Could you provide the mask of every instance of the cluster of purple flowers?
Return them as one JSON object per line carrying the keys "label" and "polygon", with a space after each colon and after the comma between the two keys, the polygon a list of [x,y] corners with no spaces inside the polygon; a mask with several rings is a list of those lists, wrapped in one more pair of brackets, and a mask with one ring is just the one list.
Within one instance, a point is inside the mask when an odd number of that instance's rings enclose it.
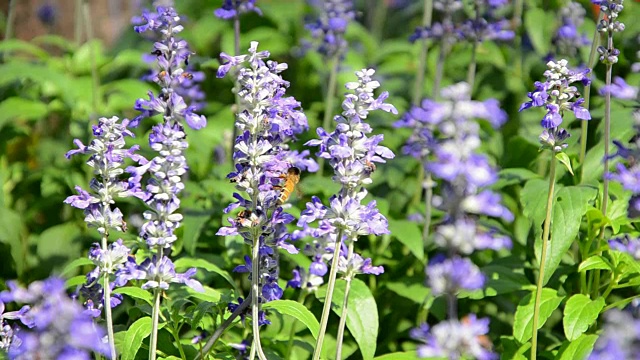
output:
{"label": "cluster of purple flowers", "polygon": [[474,5],[476,16],[472,18],[462,21],[453,21],[455,14],[463,8],[463,2],[459,0],[450,1],[436,0],[433,6],[442,13],[441,21],[425,27],[418,27],[410,37],[409,41],[414,42],[420,39],[429,39],[451,43],[458,41],[480,42],[488,40],[507,41],[512,40],[516,34],[510,29],[509,21],[499,16],[500,10],[509,2],[498,0],[494,1],[474,0]]}
{"label": "cluster of purple flowers", "polygon": [[579,97],[578,89],[571,84],[579,82],[586,86],[592,81],[588,76],[590,69],[575,71],[569,69],[567,60],[562,59],[556,62],[550,60],[547,64],[548,69],[543,74],[548,79],[544,82],[535,82],[535,91],[530,92],[526,95],[532,100],[522,104],[519,111],[535,107],[546,107],[546,113],[541,122],[543,129],[540,139],[543,148],[548,148],[555,152],[559,152],[568,146],[565,141],[570,135],[566,130],[560,127],[563,120],[565,111],[572,111],[577,119],[590,120],[591,116],[588,109],[583,107],[584,99]]}
{"label": "cluster of purple flowers", "polygon": [[[294,220],[293,216],[283,211],[283,188],[290,173],[303,170],[316,171],[319,165],[307,158],[309,151],[299,153],[288,149],[287,142],[308,129],[307,119],[295,98],[284,96],[289,83],[282,78],[280,73],[287,69],[287,64],[268,60],[269,51],[258,51],[258,42],[252,42],[248,55],[232,56],[222,53],[223,64],[218,71],[218,77],[223,77],[235,67],[236,89],[240,102],[235,124],[240,134],[235,140],[233,159],[236,170],[227,175],[239,191],[233,195],[238,201],[231,204],[223,211],[227,213],[239,207],[244,209],[234,218],[229,218],[230,226],[221,228],[217,234],[222,236],[239,235],[252,247],[254,256],[245,258],[245,265],[236,267],[235,272],[249,272],[258,283],[260,290],[252,295],[260,298],[261,302],[279,299],[283,292],[276,282],[279,276],[278,249],[282,248],[291,253],[298,253],[297,249],[291,244],[286,225]],[[260,312],[261,323],[268,323]],[[237,305],[231,304],[230,309],[234,310]]]}
{"label": "cluster of purple flowers", "polygon": [[[477,217],[482,215],[502,218],[506,221],[513,221],[513,214],[500,203],[501,199],[498,194],[485,188],[497,181],[497,175],[487,157],[476,152],[481,143],[479,124],[471,119],[478,118],[487,119],[493,127],[498,128],[507,121],[506,113],[500,109],[497,101],[492,99],[483,102],[470,100],[470,86],[465,83],[460,83],[441,90],[441,103],[426,99],[418,106],[413,107],[395,126],[413,128],[414,132],[403,149],[406,154],[416,157],[422,162],[425,170],[442,183],[440,196],[434,197],[433,204],[446,212],[443,220],[437,227],[433,238],[436,245],[447,253],[433,257],[425,270],[428,284],[434,296],[446,295],[449,299],[451,319],[430,329],[426,324],[413,332],[414,338],[425,343],[419,347],[419,356],[443,356],[457,359],[461,354],[484,358],[492,358],[492,353],[478,340],[479,336],[487,333],[487,319],[476,320],[472,314],[467,322],[459,322],[455,313],[455,298],[461,290],[471,291],[481,289],[484,285],[485,278],[481,271],[467,256],[478,250],[510,248],[511,242],[509,238],[500,234],[495,230],[482,227],[477,221]],[[440,333],[444,334],[453,328],[458,329],[455,343],[450,337],[441,338]]]}
{"label": "cluster of purple flowers", "polygon": [[579,54],[580,48],[591,44],[591,40],[584,33],[580,33],[579,30],[583,23],[586,12],[585,8],[579,3],[570,0],[560,11],[560,20],[561,24],[558,28],[552,40],[555,50],[554,54],[549,54],[548,59],[551,59],[555,56],[570,57],[574,57]]}
{"label": "cluster of purple flowers", "polygon": [[636,298],[625,310],[613,309],[605,313],[605,323],[603,327],[603,331],[596,342],[594,350],[587,359],[592,360],[622,359],[633,360],[640,360],[640,302]]}
{"label": "cluster of purple flowers", "polygon": [[[83,311],[82,307],[73,300],[65,293],[65,280],[53,277],[42,281],[36,281],[30,284],[28,289],[21,288],[15,282],[6,282],[9,290],[0,292],[0,349],[6,350],[10,359],[22,360],[33,359],[72,359],[87,360],[92,358],[92,353],[108,354],[108,345],[103,341],[104,331],[94,323],[91,315]],[[5,313],[5,304],[11,302],[26,304],[18,311]],[[13,326],[8,324],[5,320],[15,320]],[[19,326],[18,321],[24,326]]]}
{"label": "cluster of purple flowers", "polygon": [[256,0],[224,0],[222,6],[214,11],[214,15],[219,18],[225,20],[232,19],[238,17],[243,13],[254,12],[262,16],[261,10],[256,6]]}
{"label": "cluster of purple flowers", "polygon": [[[328,205],[323,204],[319,198],[313,197],[301,214],[298,224],[302,229],[295,232],[295,238],[310,236],[314,240],[304,248],[305,253],[312,257],[312,263],[309,269],[297,269],[294,273],[294,281],[288,282],[291,287],[300,287],[309,291],[315,290],[322,282],[322,278],[327,272],[326,261],[332,260],[334,252],[339,250],[339,258],[337,264],[337,272],[350,279],[361,273],[378,275],[384,271],[381,266],[373,266],[370,259],[365,259],[353,252],[353,243],[361,236],[372,234],[377,235],[389,233],[387,219],[378,211],[375,200],[363,206],[362,201],[367,194],[364,186],[372,182],[371,175],[376,168],[375,163],[382,163],[395,156],[391,150],[378,144],[383,140],[383,135],[368,136],[373,130],[365,121],[371,111],[380,110],[397,114],[395,106],[385,103],[388,93],[383,91],[376,99],[373,93],[381,84],[373,79],[374,69],[364,69],[355,73],[359,81],[347,83],[346,88],[354,92],[346,94],[342,105],[343,111],[341,115],[335,116],[336,130],[328,134],[323,128],[318,128],[317,133],[320,139],[308,141],[306,145],[319,147],[317,155],[327,160],[334,170],[333,181],[341,185],[341,191],[330,198]],[[308,225],[314,221],[318,221],[318,228],[313,228]]]}
{"label": "cluster of purple flowers", "polygon": [[348,24],[355,19],[356,14],[353,8],[353,4],[352,0],[326,0],[322,1],[311,1],[312,5],[316,8],[319,14],[318,18],[310,21],[306,24],[306,28],[310,31],[313,41],[302,41],[302,50],[306,51],[314,49],[327,58],[342,57],[347,48],[347,42],[345,39],[345,35]]}

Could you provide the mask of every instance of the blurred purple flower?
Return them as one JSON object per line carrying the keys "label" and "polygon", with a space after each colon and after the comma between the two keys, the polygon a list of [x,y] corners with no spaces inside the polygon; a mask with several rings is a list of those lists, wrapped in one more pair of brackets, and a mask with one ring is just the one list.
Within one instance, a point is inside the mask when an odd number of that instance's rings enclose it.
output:
{"label": "blurred purple flower", "polygon": [[258,15],[262,15],[262,11],[255,5],[256,0],[223,0],[222,6],[214,11],[214,15],[219,18],[225,20],[232,19],[244,13],[253,12],[257,13]]}

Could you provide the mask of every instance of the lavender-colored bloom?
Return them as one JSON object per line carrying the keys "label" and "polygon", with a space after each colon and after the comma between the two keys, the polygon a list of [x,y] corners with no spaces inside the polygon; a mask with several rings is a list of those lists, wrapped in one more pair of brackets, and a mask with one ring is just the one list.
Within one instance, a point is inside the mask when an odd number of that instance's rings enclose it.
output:
{"label": "lavender-colored bloom", "polygon": [[581,48],[591,44],[591,40],[584,33],[580,33],[578,29],[582,26],[586,12],[583,6],[579,3],[570,0],[560,11],[560,20],[561,24],[558,28],[552,40],[552,42],[555,47],[555,55],[558,55],[572,58],[576,56]]}
{"label": "lavender-colored bloom", "polygon": [[[129,264],[132,268],[127,269],[129,280],[146,280],[141,289],[154,289],[158,288],[166,291],[171,283],[182,283],[199,292],[205,291],[200,282],[191,278],[196,274],[196,268],[190,268],[184,273],[176,273],[174,264],[166,255],[158,260],[155,254],[152,258],[148,258],[139,265]],[[130,257],[129,261],[134,261]]]}
{"label": "lavender-colored bloom", "polygon": [[[267,60],[270,52],[257,50],[258,42],[252,42],[248,55],[233,56],[221,54],[222,64],[218,70],[218,77],[224,77],[236,66],[237,89],[240,105],[235,124],[241,134],[235,139],[234,154],[235,170],[228,175],[228,179],[234,183],[238,192],[233,195],[236,201],[223,210],[227,213],[239,207],[243,208],[235,218],[229,218],[230,226],[221,228],[217,234],[222,236],[241,235],[249,246],[259,246],[259,259],[245,258],[245,265],[238,266],[234,271],[251,273],[254,262],[258,262],[258,274],[250,274],[259,278],[262,288],[259,292],[263,301],[275,300],[283,294],[277,283],[279,272],[277,247],[292,253],[298,253],[296,247],[290,243],[291,237],[285,226],[294,220],[293,216],[283,211],[282,188],[291,168],[317,170],[317,164],[306,157],[308,153],[289,152],[287,143],[308,129],[306,117],[300,108],[300,103],[293,98],[284,96],[289,83],[281,77],[280,73],[287,69],[287,64]],[[255,319],[264,324],[266,320]]]}
{"label": "lavender-colored bloom", "polygon": [[326,0],[319,3],[315,4],[319,17],[316,19],[307,23],[305,27],[309,30],[313,39],[312,41],[304,41],[302,45],[303,50],[315,49],[321,54],[329,58],[337,56],[343,57],[348,45],[344,37],[348,24],[355,19],[356,14],[353,8],[352,0]]}
{"label": "lavender-colored bloom", "polygon": [[85,313],[80,305],[69,298],[65,291],[64,280],[57,278],[50,278],[43,281],[32,282],[27,289],[21,288],[13,282],[7,282],[8,290],[0,293],[0,302],[13,302],[29,304],[30,308],[20,318],[23,324],[29,324],[13,334],[14,338],[9,347],[8,352],[9,359],[90,359],[93,351],[104,355],[108,355],[108,348],[102,340],[104,333],[101,328],[95,325],[91,316]]}
{"label": "lavender-colored bloom", "polygon": [[598,339],[596,343],[593,351],[587,360],[615,360],[619,359],[636,360],[640,360],[640,302],[636,299],[624,310],[614,309],[607,311],[604,315],[605,319],[605,323],[603,327],[603,332]]}
{"label": "lavender-colored bloom", "polygon": [[418,346],[417,352],[419,358],[445,358],[452,359],[471,358],[481,360],[487,360],[498,359],[498,355],[488,348],[488,339],[486,335],[489,331],[489,318],[478,319],[473,313],[464,318],[460,321],[456,320],[449,320],[441,322],[431,328],[426,323],[414,329],[410,333],[411,337],[419,341],[424,344]]}
{"label": "lavender-colored bloom", "polygon": [[640,238],[631,238],[627,233],[621,237],[609,240],[609,245],[611,249],[627,253],[631,255],[635,259],[640,261]]}
{"label": "lavender-colored bloom", "polygon": [[69,196],[64,202],[74,207],[84,210],[85,220],[90,227],[95,227],[99,233],[104,234],[111,230],[122,231],[127,228],[119,208],[111,208],[117,198],[122,198],[131,196],[142,197],[142,193],[137,184],[131,181],[123,181],[119,179],[124,172],[123,166],[126,159],[130,158],[137,162],[141,157],[134,152],[138,150],[138,145],[130,148],[125,148],[125,137],[134,135],[126,128],[130,120],[124,119],[121,123],[117,117],[111,118],[100,118],[97,125],[92,126],[94,138],[89,145],[84,145],[79,139],[73,140],[78,149],[67,152],[67,158],[77,154],[90,154],[87,164],[94,169],[95,178],[91,180],[90,186],[92,193],[87,192],[77,185],[76,189],[79,195]]}
{"label": "lavender-colored bloom", "polygon": [[600,91],[601,96],[607,94],[605,93],[610,93],[612,97],[624,100],[634,100],[638,99],[639,93],[639,87],[628,85],[622,77],[615,76],[612,84],[608,86],[604,86]]}
{"label": "lavender-colored bloom", "polygon": [[45,3],[38,8],[37,12],[37,16],[40,21],[45,25],[50,27],[55,25],[57,15],[57,11],[56,7],[49,3]]}
{"label": "lavender-colored bloom", "polygon": [[580,82],[584,85],[591,84],[588,76],[590,69],[575,71],[569,69],[567,60],[562,59],[557,62],[551,61],[547,63],[548,70],[544,74],[547,79],[544,83],[536,82],[535,86],[536,90],[527,94],[531,101],[522,104],[519,111],[535,107],[545,107],[547,111],[541,122],[543,130],[539,138],[543,148],[549,149],[555,152],[560,152],[567,147],[565,140],[569,138],[570,134],[560,126],[563,120],[565,111],[573,112],[577,119],[590,120],[591,116],[588,110],[583,107],[584,99],[580,98],[577,88],[571,84],[575,82]]}
{"label": "lavender-colored bloom", "polygon": [[176,35],[182,31],[183,27],[179,24],[180,18],[172,7],[158,7],[156,13],[143,13],[143,18],[146,23],[142,25],[134,27],[135,31],[141,33],[147,31],[153,31],[161,35],[161,39],[154,44],[154,51],[160,71],[154,80],[162,89],[157,98],[149,91],[149,100],[140,99],[136,100],[135,109],[142,113],[132,120],[131,126],[137,126],[142,119],[162,113],[165,123],[185,121],[191,128],[200,129],[206,125],[206,118],[194,112],[195,108],[186,104],[184,99],[176,89],[182,88],[182,83],[192,79],[193,75],[185,71],[183,64],[187,63],[190,55],[186,41],[178,39]]}
{"label": "lavender-colored bloom", "polygon": [[467,258],[455,257],[448,259],[441,255],[431,260],[425,270],[427,277],[427,283],[431,289],[433,295],[436,296],[446,294],[453,296],[457,295],[462,290],[472,291],[480,289],[484,286],[485,278],[480,269]]}
{"label": "lavender-colored bloom", "polygon": [[238,17],[243,13],[254,12],[261,16],[262,14],[261,10],[255,6],[256,0],[224,0],[222,6],[214,11],[214,15],[219,18],[225,20],[232,19]]}
{"label": "lavender-colored bloom", "polygon": [[[373,80],[374,70],[364,69],[357,72],[358,82],[347,83],[345,87],[355,94],[346,94],[342,106],[343,110],[342,115],[334,118],[337,123],[335,132],[327,133],[322,127],[317,130],[320,139],[312,140],[306,144],[320,148],[317,155],[328,160],[334,171],[333,181],[342,185],[340,192],[329,199],[329,205],[324,205],[317,197],[313,197],[302,212],[297,225],[303,229],[295,236],[302,237],[307,235],[313,237],[314,241],[305,248],[305,252],[314,258],[310,272],[321,277],[326,271],[326,267],[320,264],[331,259],[336,245],[341,247],[342,252],[339,264],[338,271],[351,278],[358,273],[379,274],[383,272],[382,268],[371,265],[370,259],[366,260],[356,254],[348,254],[343,240],[346,244],[357,240],[358,236],[373,234],[377,235],[389,233],[387,220],[377,209],[375,200],[364,206],[361,202],[367,193],[363,186],[371,183],[371,174],[376,168],[375,163],[383,163],[395,156],[391,150],[378,144],[383,140],[382,135],[366,136],[374,130],[365,121],[370,111],[379,110],[397,114],[395,107],[384,102],[388,96],[385,91],[376,98],[372,93],[380,86],[379,82]],[[311,228],[309,224],[318,220],[318,228]],[[341,240],[337,238],[338,231],[344,236]]]}

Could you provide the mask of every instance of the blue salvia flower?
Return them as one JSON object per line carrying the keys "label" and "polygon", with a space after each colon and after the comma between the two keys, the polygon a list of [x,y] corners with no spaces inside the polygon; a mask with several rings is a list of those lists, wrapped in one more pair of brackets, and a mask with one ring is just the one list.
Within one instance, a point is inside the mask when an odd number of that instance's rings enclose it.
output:
{"label": "blue salvia flower", "polygon": [[149,91],[149,100],[140,99],[136,101],[135,109],[142,112],[129,124],[136,127],[142,119],[161,113],[163,122],[153,126],[149,139],[149,146],[158,154],[150,160],[140,157],[136,159],[139,166],[131,166],[126,169],[132,176],[129,182],[136,182],[141,189],[143,177],[148,177],[142,198],[149,208],[143,214],[145,221],[140,230],[140,237],[145,241],[148,248],[157,254],[137,266],[133,257],[128,257],[127,261],[116,275],[118,285],[123,285],[129,280],[145,280],[144,289],[166,289],[169,283],[183,283],[197,291],[203,291],[202,286],[196,281],[189,278],[195,274],[195,269],[189,269],[185,274],[177,274],[171,261],[166,255],[165,250],[169,249],[176,240],[175,230],[180,227],[183,217],[178,211],[180,204],[179,194],[185,189],[182,179],[188,168],[184,154],[188,146],[184,129],[184,123],[196,130],[206,126],[206,117],[194,113],[194,107],[187,106],[183,98],[177,90],[185,80],[190,78],[190,74],[184,71],[184,64],[189,58],[188,44],[175,36],[184,29],[179,23],[180,17],[172,7],[158,7],[155,14],[146,13],[142,16],[148,23],[133,28],[138,32],[153,31],[160,35],[160,40],[154,44],[154,51],[160,71],[154,81],[161,87],[160,94],[156,97]]}
{"label": "blue salvia flower", "polygon": [[262,15],[261,11],[256,5],[256,0],[224,0],[222,6],[214,11],[214,15],[219,18],[224,20],[231,19],[235,18],[244,13],[253,12]]}
{"label": "blue salvia flower", "polygon": [[579,52],[580,48],[591,44],[591,40],[584,33],[580,33],[579,29],[583,24],[586,11],[580,3],[570,1],[565,6],[560,9],[560,18],[561,24],[558,28],[552,40],[552,42],[555,47],[555,55],[574,58]]}
{"label": "blue salvia flower", "polygon": [[[250,272],[252,277],[256,276],[259,283],[259,296],[262,302],[281,298],[282,290],[276,282],[279,276],[278,247],[297,254],[297,249],[290,243],[291,237],[285,226],[294,220],[293,216],[285,212],[282,207],[287,195],[282,188],[287,177],[302,170],[315,171],[318,167],[316,163],[306,158],[306,154],[289,151],[287,143],[308,129],[307,119],[295,98],[284,96],[289,83],[282,78],[280,73],[287,69],[287,64],[267,60],[269,51],[257,51],[258,43],[252,41],[248,55],[232,56],[222,53],[223,62],[218,71],[218,77],[224,77],[235,67],[234,74],[237,78],[237,93],[241,102],[235,124],[241,134],[235,140],[233,159],[236,169],[227,176],[236,186],[238,192],[233,195],[237,200],[224,210],[226,214],[239,207],[243,208],[236,218],[229,218],[230,226],[221,228],[217,235],[241,235],[249,246],[258,247],[258,259],[245,258],[245,265],[237,266],[236,272]],[[253,260],[258,262],[258,274],[252,273]],[[259,324],[267,323],[264,313],[260,312]]]}
{"label": "blue salvia flower", "polygon": [[584,85],[590,84],[590,80],[587,75],[591,70],[572,71],[567,66],[567,60],[562,59],[557,62],[551,61],[547,63],[548,70],[543,75],[548,79],[544,82],[535,82],[535,91],[526,94],[532,100],[522,104],[519,111],[535,107],[546,107],[546,113],[540,124],[544,129],[540,139],[543,147],[552,149],[557,152],[567,147],[565,141],[569,136],[565,129],[560,128],[566,111],[573,112],[576,118],[584,120],[591,120],[589,110],[583,107],[584,99],[579,97],[578,89],[571,84],[579,81]]}
{"label": "blue salvia flower", "polygon": [[108,355],[108,346],[102,339],[105,332],[93,322],[93,318],[88,314],[84,312],[82,307],[70,298],[65,292],[65,283],[63,279],[53,277],[43,281],[36,281],[30,284],[28,289],[21,288],[14,282],[7,282],[8,290],[0,293],[0,303],[14,302],[29,305],[28,311],[21,310],[19,314],[13,314],[14,318],[18,318],[25,326],[14,333],[12,341],[8,349],[9,359],[23,360],[34,359],[90,359],[93,352]]}
{"label": "blue salvia flower", "polygon": [[441,322],[431,328],[425,323],[418,328],[412,329],[410,333],[411,337],[419,341],[424,344],[419,345],[417,351],[419,357],[424,358],[438,358],[457,359],[468,358],[480,360],[489,360],[498,359],[498,355],[490,350],[488,337],[486,335],[489,331],[489,318],[478,319],[475,315],[471,314],[464,318],[460,321],[456,319]]}
{"label": "blue salvia flower", "polygon": [[[389,233],[387,219],[378,211],[375,200],[366,205],[362,204],[362,200],[368,194],[364,186],[372,182],[371,175],[376,167],[375,163],[384,163],[386,159],[391,159],[395,156],[391,150],[378,144],[383,140],[383,135],[368,136],[373,130],[365,121],[371,111],[378,110],[397,114],[395,107],[384,102],[388,96],[388,92],[383,92],[376,98],[373,93],[381,84],[371,78],[376,72],[370,68],[355,72],[359,81],[347,83],[346,88],[354,92],[346,94],[342,105],[343,111],[341,115],[335,117],[336,130],[328,134],[322,127],[317,130],[320,139],[308,141],[306,145],[320,147],[317,155],[326,159],[334,170],[333,181],[342,185],[340,192],[330,198],[328,206],[324,204],[315,196],[302,212],[297,225],[303,229],[297,236],[311,235],[314,239],[312,244],[307,245],[305,252],[312,254],[313,262],[308,273],[321,277],[328,270],[324,262],[331,259],[336,246],[341,246],[337,271],[352,279],[357,273],[379,274],[383,272],[382,267],[373,267],[370,259],[365,259],[354,253],[347,252],[347,246],[356,241],[358,237],[372,234],[377,235]],[[311,228],[308,224],[318,220],[318,228]],[[344,235],[342,239],[337,238],[339,231]]]}
{"label": "blue salvia flower", "polygon": [[445,41],[451,45],[462,38],[461,33],[458,26],[454,23],[453,18],[454,14],[464,7],[461,0],[436,0],[433,4],[433,8],[441,12],[440,22],[434,22],[431,26],[421,27],[417,27],[414,32],[409,38],[409,41],[413,43],[421,39],[429,39],[440,42]]}
{"label": "blue salvia flower", "polygon": [[41,5],[38,9],[36,14],[39,20],[45,25],[51,27],[55,25],[57,18],[57,10],[55,6],[48,2]]}
{"label": "blue salvia flower", "polygon": [[[636,218],[640,217],[640,165],[637,160],[640,159],[640,136],[635,136],[631,145],[625,145],[619,141],[615,140],[613,142],[618,149],[616,153],[611,156],[612,158],[619,156],[627,161],[628,165],[620,163],[616,165],[616,170],[610,173],[604,174],[610,179],[620,183],[624,189],[631,191],[632,195],[629,201],[628,212],[628,218]],[[635,123],[634,127],[637,133],[640,133],[640,109],[636,109],[633,113]]]}
{"label": "blue salvia flower", "polygon": [[515,36],[515,32],[510,29],[510,23],[507,19],[496,16],[496,12],[505,6],[508,2],[494,1],[475,0],[474,3],[476,14],[475,18],[469,19],[463,22],[458,30],[461,37],[471,42],[481,42],[489,40],[506,41],[512,40]]}
{"label": "blue salvia flower", "polygon": [[206,117],[196,114],[193,106],[188,106],[177,90],[182,88],[182,84],[186,81],[192,80],[193,74],[184,71],[184,67],[191,54],[187,42],[176,37],[183,29],[179,22],[180,18],[173,8],[158,7],[156,13],[143,13],[142,17],[147,24],[134,26],[135,31],[139,33],[153,31],[160,35],[160,40],[155,43],[153,55],[155,55],[160,70],[154,80],[161,88],[160,94],[156,97],[149,91],[149,100],[140,99],[136,101],[135,109],[142,113],[131,121],[131,126],[135,127],[144,118],[158,114],[162,114],[166,123],[185,121],[192,129],[200,129],[206,125]]}
{"label": "blue salvia flower", "polygon": [[17,325],[8,323],[7,320],[19,320],[24,326],[33,326],[32,322],[24,315],[31,309],[28,305],[23,306],[20,310],[16,311],[5,312],[5,303],[0,299],[0,351],[8,352],[13,343],[13,347],[19,347],[21,342],[20,338],[15,337],[17,330]]}
{"label": "blue salvia flower", "polygon": [[609,245],[611,249],[627,253],[631,255],[635,259],[640,261],[640,238],[633,238],[626,234],[621,237],[609,240]]}
{"label": "blue salvia flower", "polygon": [[352,0],[325,0],[320,2],[316,1],[311,3],[317,8],[319,18],[308,22],[305,27],[309,30],[313,39],[312,41],[303,41],[302,46],[303,50],[306,51],[313,49],[328,58],[332,58],[335,56],[343,57],[348,45],[345,36],[348,24],[355,19],[356,14],[353,8],[353,4]]}
{"label": "blue salvia flower", "polygon": [[[599,32],[604,34],[609,33],[609,36],[612,36],[612,33],[621,32],[625,30],[625,25],[618,20],[619,13],[624,9],[624,0],[592,0],[593,3],[600,5],[600,9],[605,15],[597,26]],[[613,47],[613,42],[607,44],[607,46],[601,45],[597,48],[597,51],[600,56],[600,61],[609,65],[617,63],[620,50]]]}
{"label": "blue salvia flower", "polygon": [[600,95],[605,95],[606,93],[610,93],[612,97],[617,98],[623,100],[640,100],[640,89],[638,86],[634,86],[627,84],[623,78],[616,76],[613,80],[612,84],[608,86],[603,86],[600,90]]}
{"label": "blue salvia flower", "polygon": [[636,298],[625,310],[614,309],[610,310],[605,313],[605,323],[603,327],[603,332],[599,337],[596,343],[593,351],[588,358],[588,360],[606,360],[615,359],[640,360],[640,302]]}

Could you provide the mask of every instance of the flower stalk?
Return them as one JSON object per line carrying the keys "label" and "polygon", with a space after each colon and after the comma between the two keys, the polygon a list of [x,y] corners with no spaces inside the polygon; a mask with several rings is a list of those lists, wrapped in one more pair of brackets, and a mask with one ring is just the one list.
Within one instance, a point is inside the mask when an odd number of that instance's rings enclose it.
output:
{"label": "flower stalk", "polygon": [[556,161],[554,152],[551,153],[548,193],[546,205],[546,213],[543,227],[542,244],[538,278],[536,289],[534,307],[534,312],[532,322],[531,354],[530,359],[535,360],[537,359],[536,355],[537,349],[538,329],[540,309],[541,294],[544,283],[544,278],[548,243],[550,240],[550,230],[555,187]]}

